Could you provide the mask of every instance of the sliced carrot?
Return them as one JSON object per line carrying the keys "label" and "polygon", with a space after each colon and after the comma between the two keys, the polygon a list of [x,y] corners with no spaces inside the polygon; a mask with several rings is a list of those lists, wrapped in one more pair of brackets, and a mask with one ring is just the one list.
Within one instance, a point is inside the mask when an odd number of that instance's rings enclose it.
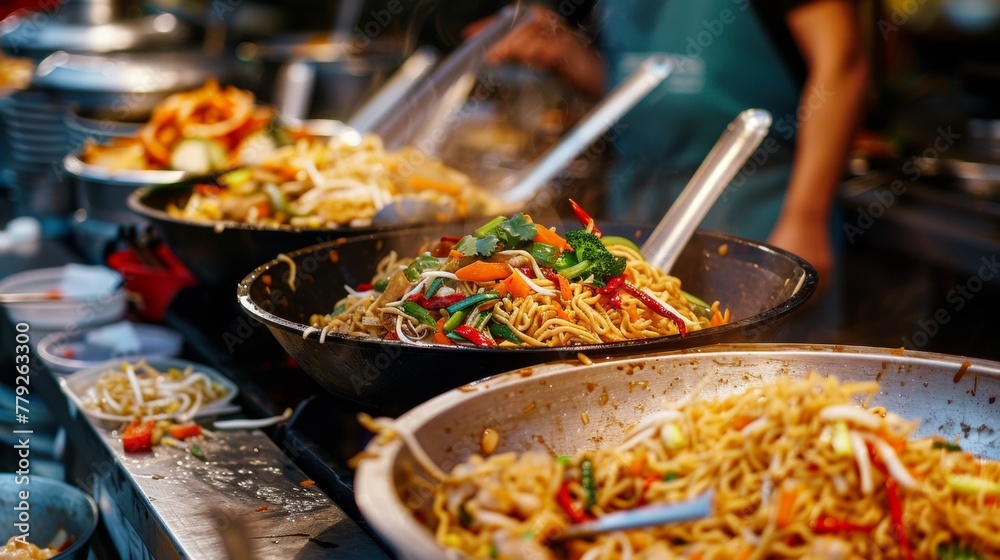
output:
{"label": "sliced carrot", "polygon": [[573,296],[571,288],[568,280],[563,276],[557,273],[555,276],[557,279],[561,298],[566,301],[570,301]]}
{"label": "sliced carrot", "polygon": [[785,528],[791,524],[793,520],[794,505],[798,495],[798,491],[794,489],[783,489],[779,494],[778,500],[776,522],[778,528],[781,529]]}
{"label": "sliced carrot", "polygon": [[560,236],[553,231],[540,225],[536,224],[536,235],[533,240],[538,242],[550,244],[555,246],[561,250],[565,250],[569,247],[564,238]]}
{"label": "sliced carrot", "polygon": [[727,308],[724,313],[720,312],[719,307],[719,302],[717,301],[712,304],[711,310],[712,314],[710,320],[710,326],[717,326],[729,323],[731,318],[730,310]]}
{"label": "sliced carrot", "polygon": [[455,250],[451,250],[448,255],[449,258],[460,259],[466,257],[464,256],[467,256],[460,252]]}
{"label": "sliced carrot", "polygon": [[646,460],[645,447],[639,446],[632,461],[629,466],[628,471],[629,475],[636,478],[641,476],[646,464]]}
{"label": "sliced carrot", "polygon": [[740,551],[738,555],[736,556],[735,560],[748,560],[752,555],[753,551],[753,547],[750,545],[745,545]]}
{"label": "sliced carrot", "polygon": [[733,428],[737,430],[742,430],[746,426],[757,419],[757,417],[747,416],[741,415],[733,420]]}
{"label": "sliced carrot", "polygon": [[409,183],[413,189],[422,190],[431,190],[455,196],[460,195],[462,190],[461,186],[453,182],[445,180],[440,180],[436,178],[424,175],[415,175],[410,178]]}
{"label": "sliced carrot", "polygon": [[258,212],[258,219],[265,219],[271,216],[271,208],[270,204],[265,202],[261,202],[256,205]]}
{"label": "sliced carrot", "polygon": [[520,275],[512,273],[504,282],[504,284],[508,293],[516,298],[524,298],[532,295],[533,291]]}
{"label": "sliced carrot", "polygon": [[636,305],[633,301],[631,305],[624,305],[623,307],[628,314],[630,319],[633,323],[639,320],[639,313],[637,307],[637,303]]}
{"label": "sliced carrot", "polygon": [[442,317],[437,322],[437,330],[433,333],[433,338],[436,343],[450,345],[454,344],[453,341],[446,336],[443,330],[443,326],[446,320]]}
{"label": "sliced carrot", "polygon": [[557,302],[553,302],[553,306],[556,310],[558,316],[562,319],[569,321],[570,319],[568,315],[561,306]]}
{"label": "sliced carrot", "polygon": [[503,279],[510,276],[514,273],[508,264],[504,263],[497,263],[482,261],[475,261],[457,270],[455,273],[458,279],[463,281],[484,282]]}
{"label": "sliced carrot", "polygon": [[508,292],[507,284],[506,280],[495,282],[490,289],[498,292],[500,299],[505,298]]}

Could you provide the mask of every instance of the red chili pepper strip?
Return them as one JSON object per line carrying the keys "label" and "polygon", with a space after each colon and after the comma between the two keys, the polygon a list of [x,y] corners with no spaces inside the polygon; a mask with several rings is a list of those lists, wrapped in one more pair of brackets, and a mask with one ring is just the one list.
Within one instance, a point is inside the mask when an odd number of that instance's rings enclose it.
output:
{"label": "red chili pepper strip", "polygon": [[603,234],[596,224],[591,216],[584,209],[571,199],[569,199],[571,209],[578,220],[585,228],[593,222],[592,232],[596,237],[601,238]]}
{"label": "red chili pepper strip", "polygon": [[489,336],[469,325],[460,325],[454,329],[454,332],[476,345],[480,347],[494,347],[496,344]]}
{"label": "red chili pepper strip", "polygon": [[616,294],[621,288],[625,281],[625,274],[624,274],[607,279],[605,286],[602,288],[597,288],[598,293],[606,295]]}
{"label": "red chili pepper strip", "polygon": [[662,480],[662,476],[656,473],[654,473],[648,476],[644,480],[640,495],[639,504],[646,504],[646,494],[653,483]]}
{"label": "red chili pepper strip", "polygon": [[435,296],[430,298],[426,298],[423,293],[418,291],[418,292],[408,297],[406,301],[414,302],[426,309],[441,309],[449,306],[463,300],[466,296],[460,293],[456,293],[445,296]]}
{"label": "red chili pepper strip", "polygon": [[458,243],[461,239],[460,237],[450,236],[442,236],[440,239],[441,242],[454,244]]}
{"label": "red chili pepper strip", "polygon": [[569,491],[568,483],[563,482],[556,496],[556,502],[570,518],[571,522],[575,524],[588,521],[593,518],[575,506],[572,500],[572,497]]}
{"label": "red chili pepper strip", "polygon": [[214,196],[219,195],[225,190],[221,187],[216,185],[206,184],[196,184],[193,189],[196,194],[203,196]]}
{"label": "red chili pepper strip", "polygon": [[557,288],[559,285],[558,278],[558,274],[553,269],[545,267],[540,267],[541,270],[546,278],[550,280]]}
{"label": "red chili pepper strip", "polygon": [[372,290],[374,289],[374,285],[371,283],[362,283],[357,286],[357,291],[362,292]]}
{"label": "red chili pepper strip", "polygon": [[640,300],[645,306],[658,314],[671,320],[678,327],[679,333],[683,338],[686,334],[686,326],[684,320],[679,316],[664,306],[657,300],[648,294],[628,282],[623,282],[622,289],[627,293]]}
{"label": "red chili pepper strip", "polygon": [[616,292],[609,295],[604,299],[604,306],[609,309],[622,309],[622,304],[620,292]]}
{"label": "red chili pepper strip", "polygon": [[832,516],[822,515],[810,524],[810,527],[814,533],[821,534],[833,534],[849,532],[868,532],[875,528],[874,524],[867,525],[857,524],[844,519]]}
{"label": "red chili pepper strip", "polygon": [[892,525],[900,544],[901,553],[903,560],[913,560],[913,555],[907,535],[905,525],[903,518],[902,501],[898,491],[898,486],[895,480],[890,476],[886,481],[886,487]]}

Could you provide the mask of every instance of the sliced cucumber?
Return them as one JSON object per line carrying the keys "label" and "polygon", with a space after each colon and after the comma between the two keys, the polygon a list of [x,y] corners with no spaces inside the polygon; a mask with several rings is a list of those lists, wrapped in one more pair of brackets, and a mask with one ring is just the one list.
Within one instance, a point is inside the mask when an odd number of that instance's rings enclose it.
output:
{"label": "sliced cucumber", "polygon": [[247,136],[239,145],[237,149],[237,160],[242,165],[249,165],[261,162],[277,148],[279,144],[275,137],[271,134],[264,130],[260,130]]}
{"label": "sliced cucumber", "polygon": [[196,174],[205,174],[225,170],[229,165],[226,149],[220,142],[214,140],[201,138],[190,138],[181,141],[175,146],[171,155],[170,164],[173,169]]}
{"label": "sliced cucumber", "polygon": [[610,236],[606,235],[601,237],[601,241],[605,246],[614,245],[622,245],[628,247],[641,254],[641,249],[631,240],[627,238],[619,236]]}

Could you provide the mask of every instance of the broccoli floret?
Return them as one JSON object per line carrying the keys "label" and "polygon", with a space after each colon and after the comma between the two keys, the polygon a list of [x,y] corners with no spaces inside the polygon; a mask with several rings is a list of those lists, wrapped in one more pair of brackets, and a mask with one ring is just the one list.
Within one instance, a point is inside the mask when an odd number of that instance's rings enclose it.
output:
{"label": "broccoli floret", "polygon": [[593,277],[593,283],[600,286],[604,285],[607,279],[620,275],[624,272],[626,265],[625,259],[611,254],[596,235],[582,230],[571,230],[566,232],[565,238],[567,242],[573,249],[578,264],[556,270],[563,276],[570,279]]}

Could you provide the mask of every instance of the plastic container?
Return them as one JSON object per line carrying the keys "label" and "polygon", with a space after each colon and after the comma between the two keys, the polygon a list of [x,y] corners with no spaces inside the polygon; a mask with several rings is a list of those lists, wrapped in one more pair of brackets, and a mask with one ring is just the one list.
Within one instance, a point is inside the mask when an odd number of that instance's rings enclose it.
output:
{"label": "plastic container", "polygon": [[39,341],[37,349],[38,355],[49,367],[52,372],[58,375],[68,375],[80,370],[92,367],[116,358],[135,360],[142,358],[147,359],[161,357],[177,357],[183,348],[183,337],[178,332],[162,326],[143,324],[131,324],[140,342],[140,351],[123,355],[115,355],[111,348],[87,342],[87,335],[95,329],[73,333],[52,333]]}
{"label": "plastic container", "polygon": [[137,312],[146,320],[154,322],[162,322],[168,306],[176,292],[184,287],[193,285],[198,282],[191,274],[174,256],[164,244],[160,244],[155,250],[155,255],[162,265],[158,267],[144,263],[133,251],[128,249],[115,252],[108,256],[107,264],[123,275],[125,282],[125,289],[132,294]]}
{"label": "plastic container", "polygon": [[[35,302],[10,303],[6,305],[11,321],[16,324],[22,322],[29,324],[33,329],[74,331],[79,329],[111,323],[124,317],[127,306],[126,292],[120,274],[104,267],[95,267],[94,270],[101,269],[96,275],[101,276],[100,285],[91,290],[76,294],[70,299]],[[55,267],[28,271],[12,275],[0,281],[0,293],[46,293],[60,290],[68,267]]]}

